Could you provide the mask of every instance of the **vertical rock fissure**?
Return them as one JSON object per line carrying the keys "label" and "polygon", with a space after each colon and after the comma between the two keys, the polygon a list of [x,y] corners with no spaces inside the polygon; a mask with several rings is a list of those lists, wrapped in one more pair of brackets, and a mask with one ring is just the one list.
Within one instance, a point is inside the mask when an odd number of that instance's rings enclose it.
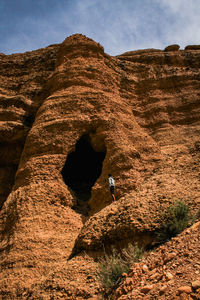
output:
{"label": "vertical rock fissure", "polygon": [[64,181],[68,187],[73,193],[77,200],[77,205],[76,209],[82,207],[86,207],[87,203],[91,196],[91,190],[96,181],[101,174],[103,162],[107,151],[102,152],[98,152],[94,150],[91,144],[90,138],[89,134],[84,134],[77,142],[75,147],[75,151],[68,154],[65,164],[61,172]]}

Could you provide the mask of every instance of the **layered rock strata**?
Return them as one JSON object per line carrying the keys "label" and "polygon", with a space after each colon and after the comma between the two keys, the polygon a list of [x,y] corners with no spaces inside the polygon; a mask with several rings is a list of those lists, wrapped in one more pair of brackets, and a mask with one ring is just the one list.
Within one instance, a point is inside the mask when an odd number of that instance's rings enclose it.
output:
{"label": "layered rock strata", "polygon": [[14,184],[14,179],[27,134],[29,131],[35,118],[35,114],[43,99],[48,94],[48,90],[44,88],[47,79],[54,69],[55,62],[55,58],[58,46],[53,45],[43,49],[22,54],[18,54],[8,55],[0,54],[0,129],[0,208],[6,199]]}
{"label": "layered rock strata", "polygon": [[[153,49],[128,52],[114,58],[104,53],[103,47],[83,35],[72,35],[61,44],[28,53],[8,56],[1,55],[1,78],[3,85],[0,101],[1,109],[1,192],[3,206],[1,212],[1,237],[2,267],[1,295],[9,298],[32,297],[68,297],[72,299],[79,297],[86,299],[98,292],[98,285],[90,271],[95,269],[94,257],[98,256],[103,248],[111,245],[124,246],[129,242],[139,241],[143,247],[152,243],[154,230],[159,226],[160,212],[171,202],[177,199],[184,200],[196,212],[200,200],[198,163],[200,155],[200,107],[199,66],[200,50],[174,51],[167,52]],[[112,173],[116,181],[116,202],[112,204],[107,181],[108,173]]]}

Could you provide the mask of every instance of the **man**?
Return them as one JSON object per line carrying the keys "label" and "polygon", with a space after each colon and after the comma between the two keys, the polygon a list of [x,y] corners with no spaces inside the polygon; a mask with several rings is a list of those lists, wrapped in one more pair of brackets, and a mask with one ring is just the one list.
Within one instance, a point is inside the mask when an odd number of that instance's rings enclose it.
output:
{"label": "man", "polygon": [[111,174],[108,174],[108,179],[110,191],[113,199],[114,202],[115,200],[114,190],[115,188],[115,181]]}

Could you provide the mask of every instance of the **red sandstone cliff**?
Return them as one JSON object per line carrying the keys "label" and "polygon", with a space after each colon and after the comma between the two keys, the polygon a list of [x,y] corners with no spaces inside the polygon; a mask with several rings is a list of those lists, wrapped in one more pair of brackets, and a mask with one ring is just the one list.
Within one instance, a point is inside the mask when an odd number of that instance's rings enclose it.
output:
{"label": "red sandstone cliff", "polygon": [[[199,100],[200,90],[199,80],[200,52],[198,48],[164,51],[152,49],[128,52],[113,58],[105,53],[102,46],[81,35],[75,35],[68,38],[60,45],[54,45],[36,51],[6,56],[0,54],[0,113],[0,152],[1,242],[1,267],[2,277],[0,287],[1,294],[4,299],[26,298],[37,299],[64,298],[71,299],[87,299],[98,293],[98,284],[92,274],[95,270],[95,257],[101,253],[102,246],[107,247],[113,244],[123,246],[130,241],[137,241],[144,246],[151,244],[154,230],[159,226],[159,215],[161,210],[172,201],[176,199],[184,200],[194,212],[198,209],[200,196],[199,186],[200,104]],[[107,184],[107,173],[112,173],[116,180],[116,202],[112,204]]]}

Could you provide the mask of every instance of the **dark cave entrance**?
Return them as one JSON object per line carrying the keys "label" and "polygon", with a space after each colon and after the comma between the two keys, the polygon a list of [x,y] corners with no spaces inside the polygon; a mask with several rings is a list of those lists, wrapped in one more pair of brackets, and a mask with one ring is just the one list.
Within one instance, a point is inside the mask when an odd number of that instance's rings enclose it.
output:
{"label": "dark cave entrance", "polygon": [[72,190],[75,195],[77,199],[77,205],[81,205],[81,203],[88,201],[91,196],[91,190],[96,181],[100,175],[102,170],[102,165],[106,154],[106,150],[103,152],[98,152],[94,150],[91,144],[90,136],[87,134],[85,134],[77,141],[74,152],[70,153],[67,157],[65,164],[61,172],[65,183]]}

